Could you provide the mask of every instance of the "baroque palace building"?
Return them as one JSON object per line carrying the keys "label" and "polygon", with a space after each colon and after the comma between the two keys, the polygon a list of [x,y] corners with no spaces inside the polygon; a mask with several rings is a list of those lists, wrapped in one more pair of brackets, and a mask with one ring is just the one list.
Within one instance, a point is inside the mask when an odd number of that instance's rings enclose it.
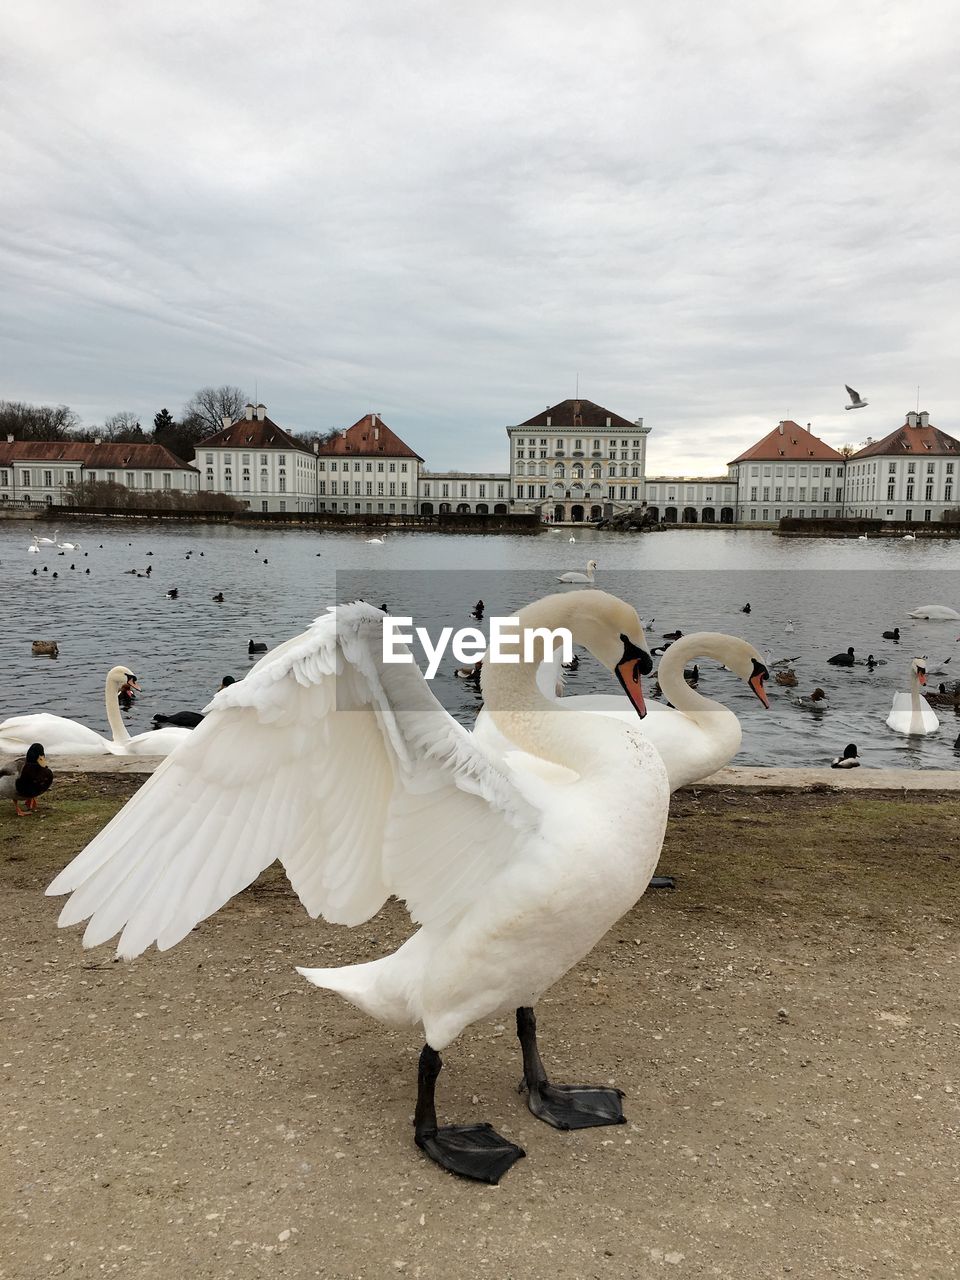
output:
{"label": "baroque palace building", "polygon": [[585,399],[567,399],[507,429],[510,468],[502,472],[435,471],[375,413],[310,445],[269,419],[264,404],[248,404],[241,419],[225,419],[221,430],[197,444],[195,464],[186,464],[158,445],[19,441],[0,442],[0,504],[57,505],[70,502],[73,489],[86,480],[108,481],[137,490],[168,489],[230,493],[254,511],[384,516],[532,513],[547,522],[593,522],[627,511],[644,511],[651,520],[667,524],[775,525],[781,518],[836,518],[847,516],[911,522],[940,521],[960,504],[957,482],[960,441],[930,423],[927,411],[908,413],[902,426],[847,457],[792,420],[783,420],[728,465],[727,474],[704,477],[646,475],[646,447],[651,428]]}

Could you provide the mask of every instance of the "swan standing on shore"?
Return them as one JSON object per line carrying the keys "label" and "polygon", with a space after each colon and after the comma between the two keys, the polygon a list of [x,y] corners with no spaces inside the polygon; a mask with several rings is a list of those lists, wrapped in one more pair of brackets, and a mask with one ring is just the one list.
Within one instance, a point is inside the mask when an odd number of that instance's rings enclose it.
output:
{"label": "swan standing on shore", "polygon": [[570,583],[593,584],[595,572],[598,566],[596,560],[590,560],[587,564],[585,573],[574,571],[568,572],[558,577],[556,580],[562,583]]}
{"label": "swan standing on shore", "polygon": [[911,688],[909,692],[898,692],[894,694],[893,705],[886,722],[887,726],[896,732],[909,736],[926,735],[936,731],[939,727],[940,722],[929,703],[920,695],[920,687],[926,685],[926,658],[914,658],[911,664]]}
{"label": "swan standing on shore", "polygon": [[[434,1099],[442,1052],[471,1022],[515,1009],[529,1109],[562,1130],[624,1122],[619,1089],[551,1086],[539,1055],[533,1005],[641,897],[659,857],[670,799],[666,774],[653,746],[614,720],[558,712],[537,690],[537,662],[483,664],[483,690],[488,714],[517,749],[563,769],[564,781],[550,783],[511,771],[502,758],[486,751],[440,706],[415,664],[382,662],[382,613],[358,601],[336,608],[260,662],[244,680],[223,691],[187,744],[167,759],[123,810],[51,884],[48,894],[73,893],[60,916],[61,926],[89,919],[83,945],[98,946],[122,930],[118,953],[131,959],[155,942],[162,951],[176,944],[279,857],[308,914],[351,926],[372,918],[391,893],[403,899],[419,929],[393,955],[345,968],[301,968],[303,976],[384,1022],[423,1026],[414,1141],[433,1161],[462,1176],[494,1184],[524,1152],[487,1125],[438,1126]],[[619,679],[639,715],[645,714],[640,678],[652,665],[635,609],[604,592],[550,596],[520,611],[520,629],[565,627]]]}

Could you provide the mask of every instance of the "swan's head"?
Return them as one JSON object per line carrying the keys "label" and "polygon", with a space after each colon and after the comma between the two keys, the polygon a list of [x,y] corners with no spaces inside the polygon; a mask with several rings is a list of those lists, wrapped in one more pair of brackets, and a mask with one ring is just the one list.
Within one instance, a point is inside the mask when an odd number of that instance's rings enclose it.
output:
{"label": "swan's head", "polygon": [[129,681],[134,689],[139,690],[140,686],[137,682],[137,678],[128,667],[122,665],[116,666],[109,671],[107,677],[107,683],[108,687],[118,690]]}
{"label": "swan's head", "polygon": [[589,560],[587,564],[587,572],[592,573],[596,571],[598,564],[595,560]]}
{"label": "swan's head", "polygon": [[926,657],[919,657],[913,659],[911,666],[914,675],[920,685],[926,685]]}
{"label": "swan's head", "polygon": [[718,658],[731,671],[745,681],[766,708],[770,706],[764,685],[769,676],[768,669],[759,653],[753,646],[743,639],[724,636],[721,644],[709,654]]}
{"label": "swan's head", "polygon": [[571,602],[569,625],[574,643],[586,647],[617,679],[641,718],[646,715],[641,678],[652,671],[653,664],[639,616],[632,606],[612,595],[599,591],[583,591],[572,597],[562,597]]}

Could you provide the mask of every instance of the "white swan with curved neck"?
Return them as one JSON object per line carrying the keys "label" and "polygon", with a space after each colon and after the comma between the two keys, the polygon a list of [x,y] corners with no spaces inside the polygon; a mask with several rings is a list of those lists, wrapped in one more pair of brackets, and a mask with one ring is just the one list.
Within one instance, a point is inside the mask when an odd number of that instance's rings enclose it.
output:
{"label": "white swan with curved neck", "polygon": [[[686,683],[683,674],[686,663],[704,657],[718,660],[746,681],[765,707],[769,705],[763,684],[769,673],[758,651],[744,640],[719,633],[692,633],[673,643],[661,658],[656,678],[671,707],[654,702],[647,704],[647,716],[639,723],[621,695],[583,695],[559,698],[560,709],[610,716],[624,721],[655,746],[666,767],[671,790],[705,778],[728,763],[740,748],[743,733],[739,719],[729,708],[700,694]],[[541,668],[540,687],[547,697],[555,696],[558,658]],[[494,742],[492,727],[481,711],[475,731],[482,741]]]}
{"label": "white swan with curved neck", "polygon": [[936,731],[940,726],[939,720],[929,703],[920,695],[920,686],[926,684],[926,658],[914,658],[911,664],[911,692],[898,692],[894,694],[892,709],[886,721],[887,726],[896,732],[910,736],[922,736]]}
{"label": "white swan with curved neck", "polygon": [[[463,1176],[494,1183],[523,1152],[487,1126],[438,1127],[433,1096],[442,1051],[470,1022],[516,1009],[530,1110],[560,1129],[623,1122],[619,1090],[551,1086],[538,1055],[532,1004],[589,950],[645,890],[659,856],[670,799],[666,772],[651,745],[614,720],[560,711],[538,692],[537,663],[483,664],[486,709],[505,738],[525,752],[561,768],[563,780],[551,783],[511,769],[447,714],[413,664],[383,662],[382,612],[361,602],[338,607],[262,660],[243,680],[222,691],[187,744],[170,756],[114,820],[53,882],[48,893],[73,893],[59,920],[64,926],[89,918],[83,944],[94,947],[122,931],[118,952],[131,958],[153,944],[170,948],[279,858],[308,913],[348,925],[367,921],[392,893],[403,899],[420,929],[392,955],[346,968],[301,969],[304,976],[383,1021],[424,1027],[414,1140],[434,1161]],[[644,713],[639,674],[652,666],[635,609],[602,591],[547,597],[519,613],[522,628],[566,626],[620,681],[638,713]]]}
{"label": "white swan with curved neck", "polygon": [[115,753],[131,739],[120,714],[117,696],[120,689],[127,680],[136,680],[130,669],[124,666],[115,666],[107,673],[104,689],[106,715],[113,737],[107,738],[77,721],[46,713],[38,713],[9,718],[0,724],[0,750],[23,751],[34,741],[43,741],[46,756],[71,755],[99,755]]}
{"label": "white swan with curved neck", "polygon": [[87,756],[111,754],[118,755],[165,756],[190,735],[190,730],[168,728],[131,737],[122,719],[117,696],[124,682],[137,680],[127,666],[114,666],[106,675],[104,688],[105,710],[112,737],[107,738],[77,721],[46,713],[36,713],[7,719],[0,724],[0,751],[23,752],[34,741],[43,741],[46,755],[53,758],[66,755]]}

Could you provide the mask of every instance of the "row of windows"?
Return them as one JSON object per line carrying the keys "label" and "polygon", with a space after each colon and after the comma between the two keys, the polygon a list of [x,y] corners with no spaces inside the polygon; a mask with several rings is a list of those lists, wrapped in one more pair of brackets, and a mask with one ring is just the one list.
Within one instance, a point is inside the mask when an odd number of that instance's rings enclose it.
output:
{"label": "row of windows", "polygon": [[[763,477],[768,479],[772,475],[777,478],[782,478],[786,470],[786,478],[796,478],[798,467],[792,466],[777,465],[774,469],[769,465],[763,465]],[[819,478],[821,474],[821,466],[812,464],[809,468],[809,474],[814,478]],[[831,465],[823,466],[823,478],[831,478],[833,469]],[[754,464],[750,469],[750,477],[760,477],[760,467]],[[808,472],[808,465],[804,464],[799,469],[800,476],[806,476]],[[836,466],[836,477],[841,479],[844,470],[842,466]]]}
{"label": "row of windows", "polygon": [[[532,447],[548,445],[548,438],[531,438],[515,438],[515,445],[521,447],[526,445]],[[619,444],[622,448],[631,443],[627,437],[622,438],[612,437],[607,442],[614,447]],[[563,438],[555,438],[550,443],[550,447],[560,450],[565,448],[565,442]],[[583,438],[574,438],[572,444],[573,450],[583,450]],[[601,439],[592,439],[592,450],[599,450],[601,446]],[[639,448],[641,444],[641,439],[632,439],[632,448]]]}

